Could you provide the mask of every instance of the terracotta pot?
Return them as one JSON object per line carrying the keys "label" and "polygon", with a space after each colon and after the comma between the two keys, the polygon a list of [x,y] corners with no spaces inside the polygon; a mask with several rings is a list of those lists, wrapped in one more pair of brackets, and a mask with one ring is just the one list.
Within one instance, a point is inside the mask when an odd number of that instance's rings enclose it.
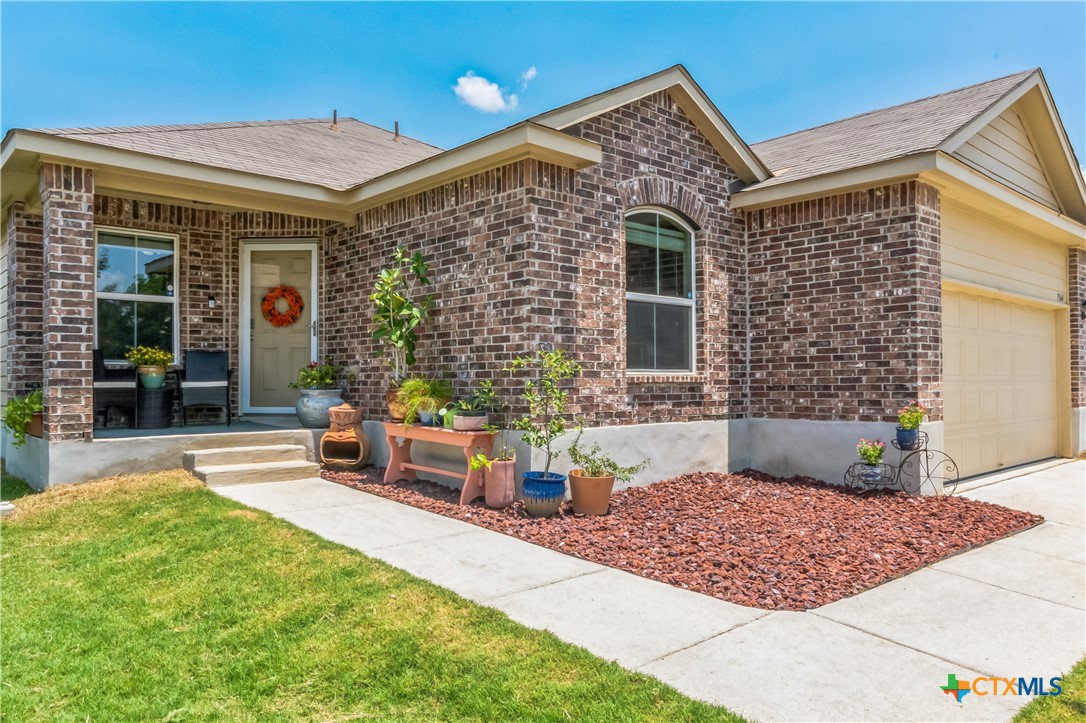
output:
{"label": "terracotta pot", "polygon": [[43,438],[44,415],[41,412],[32,414],[31,418],[27,426],[26,434],[38,438]]}
{"label": "terracotta pot", "polygon": [[484,414],[483,415],[469,416],[462,412],[458,412],[453,419],[453,429],[460,431],[481,431],[488,422],[488,415]]}
{"label": "terracotta pot", "polygon": [[507,507],[515,500],[515,460],[499,460],[491,463],[490,468],[484,471],[484,495],[487,506],[499,509]]}
{"label": "terracotta pot", "polygon": [[579,469],[569,471],[569,485],[573,509],[575,513],[590,515],[602,515],[607,514],[615,480],[615,476],[591,477],[583,475]]}
{"label": "terracotta pot", "polygon": [[406,406],[397,401],[398,389],[394,388],[390,388],[386,393],[386,400],[391,420],[395,422],[403,421],[406,414]]}

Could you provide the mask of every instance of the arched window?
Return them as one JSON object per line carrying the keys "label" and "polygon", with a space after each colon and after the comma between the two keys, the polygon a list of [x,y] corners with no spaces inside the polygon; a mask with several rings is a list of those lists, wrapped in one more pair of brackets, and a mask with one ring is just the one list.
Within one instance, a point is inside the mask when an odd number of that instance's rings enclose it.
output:
{"label": "arched window", "polygon": [[639,209],[626,215],[627,370],[634,372],[694,372],[694,293],[693,232],[675,216],[656,210]]}

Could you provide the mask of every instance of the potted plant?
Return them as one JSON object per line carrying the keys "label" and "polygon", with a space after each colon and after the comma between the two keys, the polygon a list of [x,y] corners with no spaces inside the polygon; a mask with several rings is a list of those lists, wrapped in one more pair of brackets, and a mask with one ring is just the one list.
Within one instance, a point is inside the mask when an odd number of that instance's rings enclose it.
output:
{"label": "potted plant", "polygon": [[403,380],[396,393],[396,401],[403,409],[403,422],[405,427],[417,421],[425,425],[432,425],[437,412],[453,398],[452,383],[446,379],[431,379],[423,377],[413,377]]}
{"label": "potted plant", "polygon": [[595,443],[588,449],[581,447],[580,443],[583,432],[581,427],[574,442],[568,449],[569,458],[578,467],[569,471],[569,484],[573,510],[576,513],[590,515],[603,515],[607,513],[614,484],[616,480],[626,483],[630,482],[635,474],[645,469],[650,460],[646,459],[636,465],[623,467],[604,453],[599,444]]}
{"label": "potted plant", "polygon": [[868,440],[861,438],[856,447],[857,454],[864,463],[863,467],[859,472],[859,477],[870,484],[876,484],[882,480],[882,463],[885,444],[879,440]]}
{"label": "potted plant", "polygon": [[921,445],[919,429],[928,410],[917,401],[913,401],[898,411],[898,425],[896,429],[896,439],[898,447],[903,450],[917,450]]}
{"label": "potted plant", "polygon": [[173,361],[173,353],[157,347],[149,347],[140,345],[131,349],[125,355],[128,362],[136,368],[142,386],[147,389],[156,389],[161,388],[165,380],[166,369]]}
{"label": "potted plant", "polygon": [[550,465],[559,453],[553,449],[553,442],[566,433],[565,411],[568,401],[568,393],[562,386],[580,373],[582,367],[562,350],[542,350],[514,359],[508,369],[514,372],[523,371],[531,373],[525,381],[522,396],[527,405],[527,414],[514,422],[512,428],[522,432],[522,441],[545,454],[545,465],[542,471],[535,470],[524,473],[522,489],[526,512],[537,517],[549,516],[556,513],[564,500],[566,476],[550,472]]}
{"label": "potted plant", "polygon": [[3,415],[3,424],[11,431],[15,448],[25,445],[27,435],[38,437],[43,437],[43,392],[39,389],[20,397],[14,397],[5,405]]}
{"label": "potted plant", "polygon": [[303,427],[315,429],[327,429],[329,425],[329,409],[344,404],[342,397],[342,389],[338,383],[339,371],[330,356],[320,363],[314,361],[299,370],[297,377],[289,386],[299,390],[301,394],[295,405],[297,416]]}
{"label": "potted plant", "polygon": [[[373,326],[373,338],[382,344],[383,351],[391,371],[390,389],[386,393],[390,414],[395,422],[402,419],[405,412],[398,404],[396,390],[407,377],[408,367],[415,363],[415,350],[417,342],[417,328],[427,317],[433,302],[433,295],[417,301],[413,296],[413,286],[418,287],[431,285],[428,266],[420,252],[410,256],[399,246],[393,253],[389,267],[380,271],[375,289],[369,299],[374,303]],[[412,277],[415,283],[409,282]]]}
{"label": "potted plant", "polygon": [[[502,424],[494,424],[495,416],[500,414],[505,406],[499,404],[495,393],[488,416],[492,422],[483,428],[495,434],[495,442],[492,452],[492,458],[481,452],[470,458],[469,463],[472,470],[484,469],[484,498],[487,506],[499,509],[507,507],[512,504],[515,498],[515,470],[516,460],[514,448],[509,444],[507,428]],[[506,420],[496,420],[502,423]]]}
{"label": "potted plant", "polygon": [[453,429],[460,431],[482,431],[488,424],[488,413],[495,400],[495,395],[491,380],[483,380],[473,395],[463,400],[457,402],[455,415],[453,419]]}

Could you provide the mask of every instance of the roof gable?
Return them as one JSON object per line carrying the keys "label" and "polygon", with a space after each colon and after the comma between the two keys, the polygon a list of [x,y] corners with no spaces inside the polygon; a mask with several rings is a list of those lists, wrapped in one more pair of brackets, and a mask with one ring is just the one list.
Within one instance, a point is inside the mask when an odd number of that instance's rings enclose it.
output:
{"label": "roof gable", "polygon": [[963,143],[952,155],[1021,193],[1055,210],[1060,210],[1060,205],[1045,174],[1043,165],[1017,111],[1012,107],[1005,110]]}
{"label": "roof gable", "polygon": [[937,149],[952,156],[1004,185],[1081,223],[1086,223],[1086,183],[1040,69],[1030,72],[1026,79],[945,140]]}
{"label": "roof gable", "polygon": [[1028,71],[884,109],[872,111],[755,144],[751,147],[773,172],[774,177],[757,185],[759,189],[869,165],[936,149],[957,131],[1029,78],[1033,71]]}
{"label": "roof gable", "polygon": [[741,179],[748,183],[763,181],[771,177],[769,170],[741,138],[683,66],[677,65],[663,71],[536,116],[529,120],[541,125],[561,130],[661,91],[667,90],[680,107],[733,169]]}

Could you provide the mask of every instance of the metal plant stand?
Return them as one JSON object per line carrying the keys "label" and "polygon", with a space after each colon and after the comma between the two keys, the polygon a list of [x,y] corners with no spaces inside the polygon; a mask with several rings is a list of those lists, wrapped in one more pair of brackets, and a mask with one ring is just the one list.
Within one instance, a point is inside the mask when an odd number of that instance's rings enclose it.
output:
{"label": "metal plant stand", "polygon": [[943,451],[928,448],[928,434],[920,431],[917,447],[913,449],[902,449],[894,438],[890,444],[899,451],[898,466],[886,463],[874,466],[878,472],[874,473],[866,463],[858,462],[850,465],[844,476],[844,482],[849,488],[863,492],[895,488],[899,489],[911,495],[919,495],[927,492],[948,495],[955,493],[958,484],[959,474],[956,462]]}

